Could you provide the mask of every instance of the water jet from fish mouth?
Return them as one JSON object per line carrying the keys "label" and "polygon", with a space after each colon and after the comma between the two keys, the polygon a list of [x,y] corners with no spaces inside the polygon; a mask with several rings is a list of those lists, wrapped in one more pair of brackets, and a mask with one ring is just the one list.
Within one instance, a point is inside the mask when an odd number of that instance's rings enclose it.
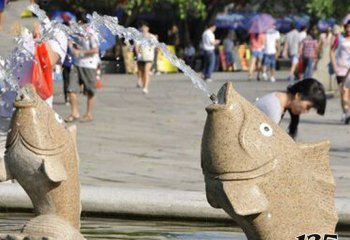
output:
{"label": "water jet from fish mouth", "polygon": [[[50,39],[56,39],[55,34],[58,31],[63,31],[67,36],[75,34],[81,35],[85,37],[91,34],[86,30],[91,27],[97,35],[99,41],[103,43],[107,41],[102,34],[102,30],[107,28],[114,35],[124,39],[125,43],[129,43],[130,49],[136,42],[138,45],[158,48],[162,51],[164,55],[171,63],[182,71],[184,75],[190,78],[195,88],[202,90],[213,103],[217,103],[217,98],[209,89],[207,85],[199,75],[181,59],[177,58],[177,56],[169,51],[164,43],[160,43],[157,39],[145,36],[138,30],[130,27],[126,28],[118,24],[118,17],[106,16],[101,16],[95,12],[91,15],[86,15],[90,22],[83,25],[79,25],[75,22],[70,22],[70,27],[57,22],[58,21],[50,21],[45,12],[36,4],[32,4],[27,8],[37,16],[42,25],[43,32],[39,40],[35,40],[41,42]],[[7,90],[15,91],[19,90],[18,79],[15,74],[18,70],[18,66],[28,59],[28,58],[34,61],[34,56],[29,49],[26,48],[24,43],[28,41],[34,41],[32,37],[25,36],[27,38],[21,37],[17,38],[17,47],[8,58],[4,60],[5,63],[3,67],[1,65],[0,72],[9,80],[5,80],[8,86]],[[64,46],[60,45],[61,48],[65,50]],[[60,43],[59,38],[56,42]]]}

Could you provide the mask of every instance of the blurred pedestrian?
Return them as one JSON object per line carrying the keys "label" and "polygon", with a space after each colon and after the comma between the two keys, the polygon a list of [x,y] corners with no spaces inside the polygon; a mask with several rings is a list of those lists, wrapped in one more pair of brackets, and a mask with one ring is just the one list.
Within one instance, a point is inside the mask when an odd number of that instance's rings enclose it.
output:
{"label": "blurred pedestrian", "polygon": [[191,41],[191,40],[188,39],[186,42],[186,45],[184,51],[184,60],[186,64],[193,68],[194,61],[195,57],[196,51]]}
{"label": "blurred pedestrian", "polygon": [[[71,69],[73,65],[73,56],[70,48],[67,45],[67,53],[62,65],[63,71],[62,69],[63,86],[64,100],[66,105],[70,104],[69,103],[68,94],[68,89],[70,78]],[[69,27],[70,24],[69,23],[68,19],[66,20],[64,20],[63,24]]]}
{"label": "blurred pedestrian", "polygon": [[350,15],[346,16],[343,21],[344,31],[344,36],[340,34],[335,40],[333,45],[331,49],[331,59],[333,68],[336,74],[336,77],[338,84],[341,97],[341,105],[343,113],[341,120],[346,124],[350,124],[350,80],[349,78],[350,66]]}
{"label": "blurred pedestrian", "polygon": [[301,42],[299,51],[301,54],[302,59],[303,63],[303,75],[304,79],[306,78],[310,78],[313,76],[313,72],[317,62],[319,58],[319,53],[320,49],[319,48],[320,46],[318,38],[318,31],[315,25],[309,30],[307,37]]}
{"label": "blurred pedestrian", "polygon": [[215,39],[215,37],[214,33],[216,29],[216,27],[214,23],[209,23],[207,28],[202,35],[202,45],[204,53],[204,65],[203,72],[204,80],[209,82],[211,79],[212,72],[214,71],[216,58],[215,53],[215,48],[220,42],[220,40]]}
{"label": "blurred pedestrian", "polygon": [[332,27],[329,26],[326,30],[326,31],[321,33],[319,39],[319,59],[313,75],[313,77],[319,80],[324,86],[326,91],[333,91],[335,85],[336,85],[334,80],[333,82],[333,72],[330,72],[330,51],[332,43],[333,35],[332,31]]}
{"label": "blurred pedestrian", "polygon": [[68,95],[69,95],[68,90],[68,86],[69,86],[71,70],[73,66],[73,58],[72,53],[69,47],[68,48],[66,57],[62,65],[63,69],[62,71],[63,85],[64,100],[66,105],[70,103],[69,102]]}
{"label": "blurred pedestrian", "polygon": [[306,25],[302,25],[300,28],[299,35],[299,42],[300,42],[299,46],[299,50],[298,54],[299,56],[298,65],[296,70],[295,75],[298,80],[303,79],[304,69],[304,59],[300,51],[300,45],[307,36],[308,34],[308,27]]}
{"label": "blurred pedestrian", "polygon": [[277,58],[280,46],[280,34],[278,30],[274,26],[273,28],[268,30],[266,33],[266,38],[264,50],[262,77],[264,81],[268,80],[267,70],[269,69],[270,73],[270,78],[268,79],[272,82],[276,81],[275,77],[276,67],[276,58]]}
{"label": "blurred pedestrian", "polygon": [[5,5],[7,4],[8,0],[0,0],[0,31],[2,31],[3,27],[4,15]]}
{"label": "blurred pedestrian", "polygon": [[167,42],[167,44],[171,45],[175,47],[175,54],[177,54],[179,50],[180,40],[179,31],[178,26],[174,23],[173,23],[168,31]]}
{"label": "blurred pedestrian", "polygon": [[260,73],[262,64],[263,56],[263,52],[266,40],[265,34],[263,33],[251,33],[250,36],[251,59],[249,69],[248,78],[251,80],[253,77],[253,72],[256,68],[257,74],[257,79],[259,82],[260,78]]}
{"label": "blurred pedestrian", "polygon": [[[154,51],[154,60],[152,65],[151,72],[149,73],[153,74],[158,75],[162,74],[158,71],[158,57],[160,53],[160,49],[159,48],[155,48]],[[158,40],[159,36],[158,35],[154,35],[157,40]]]}
{"label": "blurred pedestrian", "polygon": [[291,61],[291,65],[289,73],[288,78],[289,81],[293,81],[295,78],[295,73],[298,65],[299,59],[299,53],[300,35],[297,29],[296,28],[294,23],[293,22],[291,31],[289,31],[286,35],[283,53],[284,58],[289,58]]}
{"label": "blurred pedestrian", "polygon": [[307,36],[307,33],[308,27],[304,25],[302,26],[301,26],[299,34],[299,40],[300,42],[304,40]]}
{"label": "blurred pedestrian", "polygon": [[234,69],[234,32],[230,31],[226,36],[223,42],[225,54],[227,68],[229,71],[233,71]]}
{"label": "blurred pedestrian", "polygon": [[299,81],[292,85],[288,86],[286,91],[282,91],[274,92],[268,94],[256,100],[255,104],[257,108],[263,112],[269,117],[277,124],[279,124],[287,111],[290,113],[291,119],[288,130],[290,136],[295,139],[297,135],[298,126],[300,117],[300,115],[308,112],[312,108],[316,109],[319,115],[324,115],[326,107],[326,95],[322,84],[314,79],[310,78]]}
{"label": "blurred pedestrian", "polygon": [[81,85],[82,83],[84,93],[87,97],[87,107],[86,114],[79,120],[82,122],[89,122],[93,120],[93,102],[96,91],[96,80],[97,68],[100,61],[99,54],[99,47],[97,37],[95,33],[92,29],[88,28],[86,36],[79,35],[78,42],[69,41],[69,47],[71,52],[74,57],[74,66],[71,72],[69,79],[68,94],[70,102],[71,108],[71,112],[69,116],[65,118],[65,122],[72,122],[80,118],[80,116],[77,99],[77,95],[81,90]]}
{"label": "blurred pedestrian", "polygon": [[334,25],[332,29],[332,37],[330,43],[330,55],[329,53],[330,58],[330,62],[328,66],[328,72],[331,76],[335,76],[336,79],[336,74],[334,68],[333,69],[332,56],[332,49],[337,49],[337,47],[340,36],[342,36],[341,31],[341,29],[339,25]]}
{"label": "blurred pedestrian", "polygon": [[[152,65],[154,60],[155,52],[155,47],[153,46],[136,45],[135,48],[137,59],[137,66],[138,70],[137,72],[138,78],[138,82],[137,87],[142,88],[142,90],[144,94],[148,94],[149,90],[148,90],[150,79],[150,73]],[[154,35],[150,33],[148,23],[144,21],[143,21],[139,23],[139,29],[143,34],[146,38],[155,38],[155,36]]]}

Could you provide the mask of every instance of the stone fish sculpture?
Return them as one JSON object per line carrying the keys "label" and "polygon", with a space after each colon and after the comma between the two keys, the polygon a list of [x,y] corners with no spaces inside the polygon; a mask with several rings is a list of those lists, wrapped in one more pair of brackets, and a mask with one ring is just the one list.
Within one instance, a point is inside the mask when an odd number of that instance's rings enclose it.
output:
{"label": "stone fish sculpture", "polygon": [[219,103],[210,105],[206,109],[208,114],[202,139],[201,160],[202,169],[205,177],[207,199],[212,207],[224,209],[241,227],[249,240],[293,239],[303,234],[317,233],[321,235],[334,233],[338,218],[336,213],[334,197],[335,193],[335,182],[330,168],[328,155],[330,143],[326,141],[309,144],[298,144],[282,129],[237,93],[231,83],[227,83],[219,90],[218,97]]}
{"label": "stone fish sculpture", "polygon": [[29,196],[34,206],[34,210],[38,217],[30,220],[23,228],[22,233],[26,236],[45,237],[49,239],[73,240],[84,239],[79,231],[80,227],[80,215],[81,211],[80,192],[80,187],[78,171],[78,166],[79,160],[76,147],[76,131],[75,127],[67,129],[59,115],[52,110],[36,93],[35,88],[31,85],[25,85],[16,99],[15,104],[16,109],[13,115],[9,132],[7,138],[5,156],[4,161],[0,162],[0,180],[16,179]]}

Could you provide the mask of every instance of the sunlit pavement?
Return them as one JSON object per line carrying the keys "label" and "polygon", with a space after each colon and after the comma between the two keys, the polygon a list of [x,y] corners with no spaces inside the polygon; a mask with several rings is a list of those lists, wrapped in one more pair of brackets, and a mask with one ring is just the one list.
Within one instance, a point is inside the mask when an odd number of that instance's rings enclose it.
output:
{"label": "sunlit pavement", "polygon": [[[200,166],[200,148],[202,133],[206,117],[205,107],[211,103],[205,94],[198,89],[194,88],[190,80],[182,74],[165,74],[151,77],[150,91],[148,95],[144,95],[136,86],[136,77],[132,75],[120,74],[102,76],[103,86],[97,93],[94,109],[94,121],[90,123],[75,122],[78,127],[78,145],[81,162],[80,167],[81,183],[87,185],[100,185],[117,187],[144,188],[164,188],[181,190],[204,191],[204,181]],[[350,126],[343,125],[340,121],[341,113],[339,99],[335,97],[328,100],[325,116],[319,116],[313,111],[301,117],[298,142],[309,142],[327,139],[331,141],[330,161],[337,184],[336,197],[350,197],[350,149],[349,144]],[[236,73],[215,73],[213,77],[214,81],[207,84],[208,88],[215,93],[227,81],[232,81],[236,89],[250,101],[271,91],[278,90],[284,90],[288,83],[284,78],[287,73],[279,72],[277,76],[277,83],[248,81],[244,72]],[[56,82],[55,89],[54,109],[63,117],[69,114],[70,107],[63,104],[62,86],[60,82]],[[86,98],[82,94],[79,99],[81,115],[85,112]],[[281,126],[286,129],[289,119],[287,115]]]}

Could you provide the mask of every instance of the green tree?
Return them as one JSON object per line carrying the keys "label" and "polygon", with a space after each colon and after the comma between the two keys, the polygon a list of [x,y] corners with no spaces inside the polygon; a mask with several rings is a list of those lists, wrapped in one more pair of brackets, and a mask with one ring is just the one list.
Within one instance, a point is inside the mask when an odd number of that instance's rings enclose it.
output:
{"label": "green tree", "polygon": [[309,13],[319,18],[323,17],[328,18],[333,17],[339,20],[341,20],[346,14],[350,13],[350,0],[308,0],[307,8],[308,8]]}

